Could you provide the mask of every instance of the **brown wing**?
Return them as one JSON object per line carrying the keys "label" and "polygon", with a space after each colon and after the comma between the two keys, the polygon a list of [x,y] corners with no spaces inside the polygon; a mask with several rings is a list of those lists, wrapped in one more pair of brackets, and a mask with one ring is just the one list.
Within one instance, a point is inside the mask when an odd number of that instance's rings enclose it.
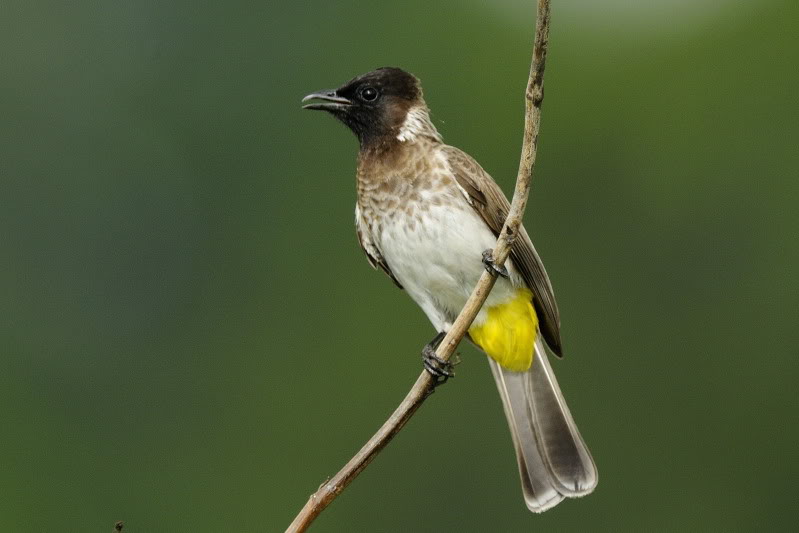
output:
{"label": "brown wing", "polygon": [[379,268],[387,274],[400,289],[404,289],[388,266],[379,250],[374,244],[368,234],[368,228],[362,226],[362,222],[358,206],[356,204],[356,231],[360,245],[372,267],[376,269]]}
{"label": "brown wing", "polygon": [[[552,351],[558,356],[562,355],[559,313],[551,284],[543,264],[526,231],[522,226],[520,235],[513,244],[510,257],[534,295],[533,303],[538,316],[541,333]],[[452,171],[458,183],[465,192],[471,204],[495,234],[499,236],[510,208],[509,202],[499,187],[474,159],[459,149],[447,145],[443,150]]]}

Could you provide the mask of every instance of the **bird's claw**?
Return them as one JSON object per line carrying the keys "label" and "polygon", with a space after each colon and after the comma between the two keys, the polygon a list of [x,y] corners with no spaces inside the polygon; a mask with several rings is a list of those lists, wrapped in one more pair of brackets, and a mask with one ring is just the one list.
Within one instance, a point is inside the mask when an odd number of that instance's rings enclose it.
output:
{"label": "bird's claw", "polygon": [[456,360],[452,361],[446,361],[436,355],[436,350],[443,340],[445,336],[446,332],[439,332],[434,339],[429,342],[423,349],[421,354],[425,370],[433,376],[434,380],[434,387],[444,383],[450,378],[454,376],[453,368],[460,362],[459,358],[455,355]]}
{"label": "bird's claw", "polygon": [[446,361],[436,355],[435,349],[431,345],[426,345],[422,351],[422,355],[423,365],[426,371],[433,376],[436,385],[443,384],[450,378],[456,377],[453,370],[457,362]]}
{"label": "bird's claw", "polygon": [[493,259],[493,249],[487,249],[482,252],[482,261],[486,270],[492,275],[501,277],[505,278],[509,278],[509,274],[507,269],[504,265],[502,266],[496,264]]}

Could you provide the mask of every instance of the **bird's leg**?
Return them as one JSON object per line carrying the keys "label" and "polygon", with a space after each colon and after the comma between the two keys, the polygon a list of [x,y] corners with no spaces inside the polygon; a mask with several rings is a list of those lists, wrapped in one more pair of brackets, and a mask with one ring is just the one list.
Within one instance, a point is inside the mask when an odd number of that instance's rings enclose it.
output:
{"label": "bird's leg", "polygon": [[445,383],[450,377],[454,377],[453,368],[456,363],[449,362],[442,359],[436,355],[436,350],[443,340],[447,332],[439,332],[423,349],[421,354],[425,370],[433,376],[435,386]]}
{"label": "bird's leg", "polygon": [[487,249],[482,252],[482,261],[487,271],[494,276],[499,276],[507,279],[509,276],[507,269],[504,265],[500,266],[495,263],[493,259],[493,249]]}

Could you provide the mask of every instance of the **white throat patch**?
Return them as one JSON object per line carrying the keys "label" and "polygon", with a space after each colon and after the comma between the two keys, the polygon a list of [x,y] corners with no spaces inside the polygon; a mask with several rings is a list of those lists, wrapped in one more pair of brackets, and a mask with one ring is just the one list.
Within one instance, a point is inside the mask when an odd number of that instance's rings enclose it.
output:
{"label": "white throat patch", "polygon": [[440,136],[430,120],[427,110],[422,106],[416,106],[411,108],[408,112],[397,136],[397,138],[400,142],[413,141],[420,135],[431,136],[440,140]]}

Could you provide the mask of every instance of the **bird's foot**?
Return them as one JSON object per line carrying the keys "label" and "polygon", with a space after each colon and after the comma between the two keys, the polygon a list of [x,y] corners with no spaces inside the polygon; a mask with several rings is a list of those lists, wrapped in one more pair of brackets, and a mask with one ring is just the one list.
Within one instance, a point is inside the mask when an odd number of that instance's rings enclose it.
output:
{"label": "bird's foot", "polygon": [[493,259],[493,249],[487,249],[482,252],[482,261],[487,271],[494,276],[499,276],[507,279],[509,276],[507,268],[504,265],[502,266],[496,264]]}
{"label": "bird's foot", "polygon": [[434,380],[434,387],[444,383],[450,378],[455,376],[453,371],[454,367],[459,361],[450,362],[444,360],[436,355],[436,350],[445,336],[445,332],[440,332],[435,338],[424,347],[421,354],[425,370],[433,376]]}
{"label": "bird's foot", "polygon": [[453,371],[455,363],[443,360],[435,354],[435,350],[426,345],[422,352],[422,359],[425,370],[432,375],[435,381],[435,385],[443,384],[450,378],[455,376]]}

